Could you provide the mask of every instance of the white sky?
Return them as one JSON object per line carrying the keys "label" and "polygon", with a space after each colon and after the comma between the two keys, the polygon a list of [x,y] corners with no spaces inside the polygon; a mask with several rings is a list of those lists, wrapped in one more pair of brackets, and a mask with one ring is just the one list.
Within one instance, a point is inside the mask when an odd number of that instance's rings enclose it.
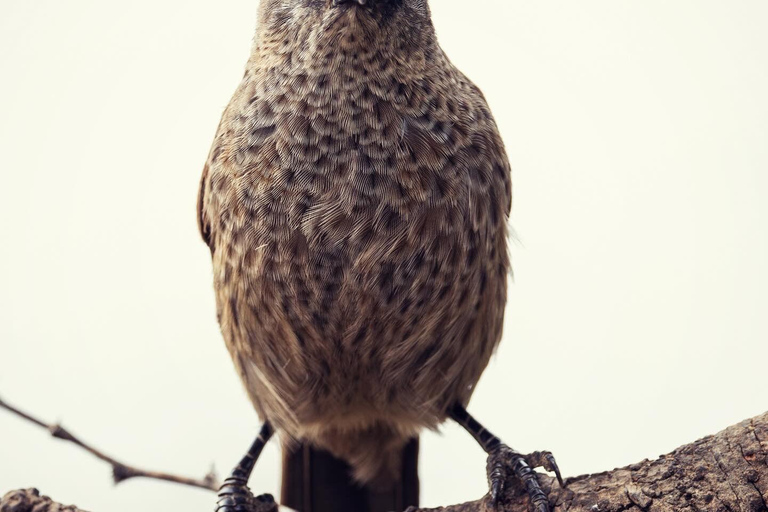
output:
{"label": "white sky", "polygon": [[[762,0],[584,0],[578,1],[432,0],[434,16],[442,44],[454,61],[484,89],[506,140],[514,171],[515,284],[511,289],[505,340],[478,388],[470,411],[520,451],[552,449],[566,475],[611,469],[657,455],[768,409],[764,392],[768,347],[768,205],[768,3]],[[194,1],[0,0],[0,216],[3,228],[0,273],[0,396],[50,420],[60,420],[83,438],[132,464],[202,476],[213,461],[223,475],[248,445],[259,424],[234,374],[215,321],[209,254],[196,233],[195,204],[199,175],[221,112],[241,76],[255,24],[256,0]],[[213,510],[213,494],[162,483],[134,480],[113,488],[107,467],[76,448],[46,437],[46,433],[0,411],[0,492],[28,486],[95,512]],[[422,453],[423,504],[438,505],[474,499],[485,493],[484,456],[468,435],[449,425],[442,435],[425,434]],[[273,443],[254,472],[253,488],[278,494],[279,450]]]}

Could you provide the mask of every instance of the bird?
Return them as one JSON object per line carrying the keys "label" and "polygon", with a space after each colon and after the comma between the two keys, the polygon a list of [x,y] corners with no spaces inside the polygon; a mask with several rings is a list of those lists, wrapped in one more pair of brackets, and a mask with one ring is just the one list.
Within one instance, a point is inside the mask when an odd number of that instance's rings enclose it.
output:
{"label": "bird", "polygon": [[264,423],[256,441],[219,492],[218,512],[243,511],[249,474],[266,442],[277,432],[288,455],[301,446],[327,453],[348,465],[350,482],[384,491],[401,478],[406,450],[423,429],[436,429],[450,418],[466,428],[489,455],[490,500],[497,505],[509,478],[517,477],[527,490],[536,512],[549,512],[549,505],[532,469],[537,465],[561,475],[549,451],[527,457],[507,447],[466,411],[477,382],[501,339],[510,265],[507,239],[512,193],[510,165],[497,125],[481,90],[453,65],[438,43],[427,0],[260,0],[256,33],[243,78],[223,114],[202,174],[197,207],[199,230],[211,253],[217,317],[226,346],[253,406]]}

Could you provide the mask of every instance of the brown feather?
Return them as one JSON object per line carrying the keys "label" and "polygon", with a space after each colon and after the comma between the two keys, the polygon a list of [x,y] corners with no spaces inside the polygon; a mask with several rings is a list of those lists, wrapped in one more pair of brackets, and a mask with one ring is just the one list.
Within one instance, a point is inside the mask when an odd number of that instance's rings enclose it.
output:
{"label": "brown feather", "polygon": [[270,421],[285,438],[311,444],[347,461],[361,482],[397,481],[401,449],[423,428],[437,428],[454,402],[467,403],[501,336],[509,266],[506,237],[511,190],[508,160],[496,126],[481,92],[451,64],[437,44],[426,3],[420,0],[374,0],[372,7],[330,7],[330,2],[262,0],[259,28],[246,74],[224,113],[201,182],[198,217],[202,236],[212,249],[217,307],[223,335],[236,367],[260,416]]}

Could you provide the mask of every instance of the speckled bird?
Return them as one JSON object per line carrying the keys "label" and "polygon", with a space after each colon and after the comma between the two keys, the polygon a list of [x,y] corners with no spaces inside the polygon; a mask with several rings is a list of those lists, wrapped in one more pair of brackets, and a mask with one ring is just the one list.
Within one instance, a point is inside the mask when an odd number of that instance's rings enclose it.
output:
{"label": "speckled bird", "polygon": [[[198,206],[199,229],[212,254],[218,320],[231,358],[264,427],[254,446],[222,490],[219,510],[233,510],[262,445],[277,431],[287,451],[298,442],[327,451],[349,464],[355,481],[383,489],[400,477],[404,445],[424,429],[435,429],[449,417],[462,423],[494,458],[512,457],[517,476],[525,481],[537,510],[548,511],[547,501],[526,461],[484,429],[464,411],[476,384],[501,338],[510,263],[507,246],[507,222],[511,204],[510,167],[498,129],[481,91],[450,62],[438,44],[426,0],[261,0],[255,41],[244,76],[223,115],[201,178]],[[504,487],[503,463],[491,464],[491,497],[496,503]],[[543,466],[557,469],[546,451]]]}

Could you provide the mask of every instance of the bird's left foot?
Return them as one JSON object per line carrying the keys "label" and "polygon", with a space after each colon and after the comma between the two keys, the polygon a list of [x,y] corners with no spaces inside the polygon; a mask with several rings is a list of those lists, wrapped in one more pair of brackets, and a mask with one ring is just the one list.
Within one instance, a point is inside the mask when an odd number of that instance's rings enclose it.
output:
{"label": "bird's left foot", "polygon": [[219,491],[216,512],[275,512],[279,509],[272,495],[266,494],[254,497],[244,480],[230,477],[224,483]]}
{"label": "bird's left foot", "polygon": [[527,456],[522,455],[502,443],[490,451],[488,461],[488,475],[490,482],[490,497],[491,505],[495,509],[504,493],[507,480],[511,477],[510,470],[523,485],[529,496],[532,505],[532,509],[536,512],[550,512],[549,499],[538,482],[534,468],[541,467],[556,474],[559,484],[563,486],[562,478],[554,456],[549,452],[535,452]]}

